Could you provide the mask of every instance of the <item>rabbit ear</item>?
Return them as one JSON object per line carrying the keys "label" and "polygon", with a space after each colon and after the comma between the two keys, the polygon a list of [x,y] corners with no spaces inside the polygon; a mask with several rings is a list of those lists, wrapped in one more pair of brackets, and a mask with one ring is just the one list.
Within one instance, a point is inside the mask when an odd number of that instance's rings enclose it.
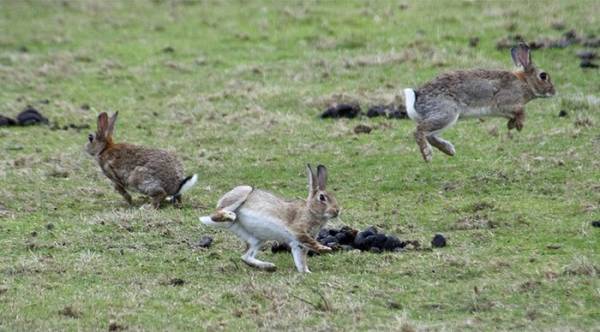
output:
{"label": "rabbit ear", "polygon": [[102,112],[98,117],[97,126],[97,136],[101,137],[105,137],[107,135],[105,135],[109,125],[108,116],[106,112]]}
{"label": "rabbit ear", "polygon": [[114,113],[109,120],[106,135],[108,136],[112,136],[114,129],[115,123],[117,119],[118,115],[118,111]]}
{"label": "rabbit ear", "polygon": [[308,183],[309,195],[310,195],[317,191],[317,179],[310,165],[311,164],[307,164],[307,168]]}
{"label": "rabbit ear", "polygon": [[532,68],[532,64],[530,50],[526,44],[522,43],[517,46],[511,49],[511,55],[514,62],[516,66],[520,66],[526,70]]}
{"label": "rabbit ear", "polygon": [[319,190],[323,191],[326,189],[327,177],[327,169],[326,167],[322,165],[318,165],[317,168],[317,186]]}

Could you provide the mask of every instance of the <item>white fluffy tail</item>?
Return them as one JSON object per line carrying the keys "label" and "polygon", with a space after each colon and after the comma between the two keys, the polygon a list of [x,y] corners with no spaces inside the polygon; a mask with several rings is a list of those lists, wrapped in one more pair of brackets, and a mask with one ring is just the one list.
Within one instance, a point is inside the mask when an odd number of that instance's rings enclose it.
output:
{"label": "white fluffy tail", "polygon": [[182,182],[179,191],[173,196],[178,196],[182,194],[190,189],[196,184],[197,180],[197,176],[195,173],[194,175],[183,180]]}
{"label": "white fluffy tail", "polygon": [[203,217],[199,217],[199,219],[203,224],[208,226],[224,228],[229,227],[234,223],[230,222],[216,222],[212,220],[210,216],[201,216]]}
{"label": "white fluffy tail", "polygon": [[408,115],[411,119],[416,121],[420,119],[420,117],[416,111],[414,106],[415,106],[416,97],[415,92],[414,90],[410,88],[406,88],[405,90],[404,88],[405,104],[406,110]]}

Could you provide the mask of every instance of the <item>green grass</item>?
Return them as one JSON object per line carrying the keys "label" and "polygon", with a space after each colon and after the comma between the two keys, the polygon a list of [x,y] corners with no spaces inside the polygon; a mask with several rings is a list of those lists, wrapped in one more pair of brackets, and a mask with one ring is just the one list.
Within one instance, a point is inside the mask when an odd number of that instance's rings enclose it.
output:
{"label": "green grass", "polygon": [[[600,219],[599,70],[581,71],[575,53],[580,47],[534,50],[533,60],[552,75],[558,94],[555,98],[530,102],[524,131],[507,136],[504,119],[460,122],[443,136],[456,144],[457,156],[450,158],[435,150],[433,163],[423,163],[411,134],[415,125],[407,120],[365,119],[322,121],[317,116],[329,102],[342,99],[359,100],[363,106],[394,100],[405,86],[418,86],[441,72],[459,68],[512,68],[509,53],[495,49],[496,40],[517,32],[529,39],[561,36],[550,24],[561,21],[581,35],[600,34],[598,1],[523,1],[499,2],[444,1],[319,1],[18,1],[0,2],[0,114],[14,116],[29,103],[42,111],[54,124],[94,124],[99,111],[120,111],[117,140],[175,150],[189,171],[200,174],[199,184],[184,198],[185,208],[148,211],[127,208],[91,158],[82,152],[88,131],[52,130],[48,127],[0,128],[0,330],[106,330],[110,325],[135,330],[273,330],[600,330],[600,233],[589,222]],[[419,240],[423,248],[398,254],[338,253],[308,259],[312,275],[296,274],[290,254],[260,254],[279,267],[275,274],[252,270],[240,262],[243,245],[233,235],[199,225],[197,217],[210,211],[221,194],[238,184],[249,184],[290,197],[305,197],[304,163],[323,163],[329,167],[330,185],[344,211],[334,226],[346,224],[358,228],[375,225],[402,238]],[[429,240],[438,231],[449,237],[449,247],[429,251]],[[216,238],[210,250],[194,250],[192,244],[205,234]],[[361,123],[375,127],[370,135],[355,135],[352,128]],[[477,36],[481,41],[477,48],[468,47],[468,39]],[[174,277],[186,281],[181,287],[169,284]],[[561,108],[570,112],[567,118],[556,117]]]}

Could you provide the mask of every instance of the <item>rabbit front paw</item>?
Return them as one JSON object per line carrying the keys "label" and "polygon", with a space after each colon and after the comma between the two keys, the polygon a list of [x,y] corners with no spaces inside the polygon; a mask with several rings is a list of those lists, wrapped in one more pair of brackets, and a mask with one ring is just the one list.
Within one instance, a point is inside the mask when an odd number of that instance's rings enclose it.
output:
{"label": "rabbit front paw", "polygon": [[525,117],[523,112],[517,112],[513,114],[514,116],[510,119],[509,120],[507,124],[508,129],[511,130],[516,128],[518,130],[516,131],[521,131],[523,129],[524,125],[524,121]]}
{"label": "rabbit front paw", "polygon": [[319,244],[318,249],[320,253],[331,252],[332,250],[332,248],[324,245],[320,245]]}

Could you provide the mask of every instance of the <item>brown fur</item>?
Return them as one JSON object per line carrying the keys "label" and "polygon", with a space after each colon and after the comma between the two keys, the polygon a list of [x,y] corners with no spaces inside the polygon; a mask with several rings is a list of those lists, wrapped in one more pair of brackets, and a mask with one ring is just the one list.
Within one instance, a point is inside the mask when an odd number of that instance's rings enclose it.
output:
{"label": "brown fur", "polygon": [[515,72],[496,70],[485,70],[481,69],[449,72],[441,75],[417,89],[415,93],[417,97],[414,106],[418,115],[415,139],[426,162],[432,158],[431,145],[449,155],[454,155],[454,148],[451,143],[440,138],[439,134],[454,123],[458,119],[465,117],[496,116],[508,118],[507,126],[509,130],[513,129],[522,130],[525,118],[524,106],[533,99],[553,96],[555,92],[550,76],[536,67],[531,60],[529,48],[525,45],[519,45],[511,50],[513,61],[522,68]]}
{"label": "brown fur", "polygon": [[129,205],[133,202],[128,190],[134,190],[151,197],[153,206],[157,209],[166,197],[176,195],[184,178],[183,167],[181,162],[172,154],[164,150],[154,149],[123,143],[114,143],[112,135],[116,121],[117,113],[109,120],[107,114],[103,112],[98,116],[98,128],[94,137],[90,136],[90,141],[86,146],[86,150],[90,155],[94,156],[103,172],[113,183],[115,190],[121,194]]}

